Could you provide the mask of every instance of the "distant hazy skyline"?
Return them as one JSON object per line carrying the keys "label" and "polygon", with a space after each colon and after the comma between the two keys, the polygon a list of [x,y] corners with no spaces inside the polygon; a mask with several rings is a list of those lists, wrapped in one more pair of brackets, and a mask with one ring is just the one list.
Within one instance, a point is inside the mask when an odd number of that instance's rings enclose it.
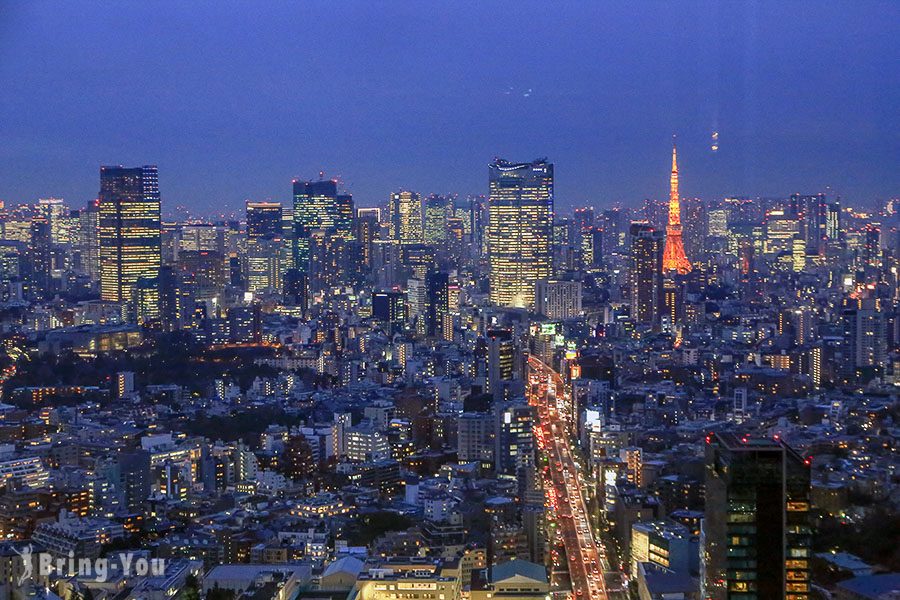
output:
{"label": "distant hazy skyline", "polygon": [[[245,199],[290,201],[292,177],[338,176],[359,205],[375,205],[396,189],[462,194],[487,193],[487,164],[495,155],[521,162],[544,156],[555,164],[557,203],[563,211],[578,205],[640,205],[644,197],[667,198],[671,135],[677,132],[682,194],[710,198],[732,195],[773,196],[823,191],[827,186],[850,203],[869,205],[900,195],[900,47],[896,34],[900,8],[897,2],[444,2],[69,2],[0,0],[0,199],[13,204],[57,195],[76,207],[97,196],[100,164],[157,164],[164,209],[183,203],[199,213],[240,209]],[[712,131],[720,132],[718,153],[710,149]]]}

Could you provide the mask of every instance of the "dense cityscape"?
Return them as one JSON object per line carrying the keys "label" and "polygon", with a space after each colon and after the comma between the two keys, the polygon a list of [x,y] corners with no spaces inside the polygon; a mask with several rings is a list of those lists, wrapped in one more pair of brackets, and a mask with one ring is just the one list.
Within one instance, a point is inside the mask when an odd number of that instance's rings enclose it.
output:
{"label": "dense cityscape", "polygon": [[[592,598],[804,598],[853,598],[857,586],[895,586],[900,568],[896,439],[900,358],[896,200],[877,213],[859,212],[822,193],[709,201],[680,197],[677,148],[673,145],[668,202],[649,200],[640,208],[554,210],[554,164],[495,159],[488,165],[485,196],[456,197],[397,190],[381,206],[361,207],[333,179],[293,180],[291,203],[247,201],[243,219],[224,222],[162,220],[157,167],[102,166],[97,199],[80,208],[55,197],[5,208],[2,216],[3,374],[0,519],[9,597],[167,598],[201,593],[207,598],[483,599]],[[115,557],[126,551],[167,561],[165,573],[131,577],[122,569],[98,583],[95,573],[57,567],[17,584],[24,548],[56,558]]]}
{"label": "dense cityscape", "polygon": [[523,2],[520,10],[360,3],[159,4],[75,2],[0,7],[0,266],[0,600],[900,600],[900,199],[897,176],[896,67],[883,69],[896,45],[893,12],[873,3],[783,9],[764,2],[602,7]]}

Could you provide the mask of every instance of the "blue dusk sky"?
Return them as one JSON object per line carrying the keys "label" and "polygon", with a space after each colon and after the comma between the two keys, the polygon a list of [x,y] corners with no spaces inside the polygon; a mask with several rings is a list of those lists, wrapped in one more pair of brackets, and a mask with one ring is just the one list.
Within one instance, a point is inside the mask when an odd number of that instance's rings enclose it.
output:
{"label": "blue dusk sky", "polygon": [[[677,132],[683,195],[711,198],[727,195],[773,196],[829,190],[849,203],[869,205],[900,195],[900,35],[900,2],[841,1],[679,2],[410,2],[42,1],[0,0],[0,199],[16,204],[55,195],[78,207],[97,195],[100,164],[158,164],[163,206],[186,205],[199,214],[241,209],[244,199],[289,200],[292,178],[338,177],[360,205],[376,205],[395,189],[464,194],[487,192],[487,163],[495,156],[522,161],[544,156],[555,163],[557,204],[562,212],[579,205],[639,205],[645,197],[667,197],[671,136]],[[719,150],[711,150],[712,132],[719,131]]]}

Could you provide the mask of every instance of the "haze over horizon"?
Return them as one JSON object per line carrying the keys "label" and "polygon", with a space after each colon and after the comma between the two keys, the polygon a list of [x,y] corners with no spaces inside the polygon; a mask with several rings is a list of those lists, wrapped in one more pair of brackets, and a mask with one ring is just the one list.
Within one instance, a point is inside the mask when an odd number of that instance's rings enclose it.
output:
{"label": "haze over horizon", "polygon": [[[426,193],[487,193],[487,164],[495,155],[519,162],[545,156],[555,164],[557,205],[563,210],[584,204],[638,206],[644,198],[667,198],[671,135],[677,133],[683,195],[711,198],[727,195],[775,196],[831,190],[850,203],[869,206],[900,194],[900,139],[895,112],[900,103],[900,64],[895,37],[900,8],[889,2],[775,3],[659,2],[651,20],[643,6],[541,3],[418,5],[313,2],[307,3],[224,4],[208,2],[106,5],[78,2],[0,3],[0,199],[13,204],[56,195],[76,207],[97,196],[100,164],[158,164],[165,210],[182,203],[198,213],[241,209],[244,199],[289,201],[293,177],[338,176],[359,206],[376,205],[400,187]],[[712,132],[719,131],[719,151],[710,149]]]}

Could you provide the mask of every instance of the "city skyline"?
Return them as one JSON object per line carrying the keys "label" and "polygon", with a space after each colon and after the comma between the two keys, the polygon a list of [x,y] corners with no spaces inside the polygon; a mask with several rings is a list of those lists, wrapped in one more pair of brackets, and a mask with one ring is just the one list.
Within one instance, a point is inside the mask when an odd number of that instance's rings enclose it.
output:
{"label": "city skyline", "polygon": [[422,4],[266,0],[249,4],[32,2],[0,6],[0,301],[0,600],[883,600],[900,597],[900,192],[896,33],[900,5],[861,3],[690,2]]}
{"label": "city skyline", "polygon": [[[15,204],[53,196],[81,206],[96,197],[93,173],[100,164],[159,164],[166,206],[186,205],[200,215],[221,207],[237,212],[246,200],[290,202],[289,180],[322,172],[339,177],[361,206],[377,205],[399,188],[438,193],[484,194],[483,167],[496,155],[528,160],[545,155],[558,165],[557,206],[636,206],[645,198],[665,198],[665,141],[675,131],[683,155],[684,196],[780,196],[827,191],[854,205],[872,206],[897,195],[897,125],[890,119],[897,92],[882,83],[896,76],[896,52],[890,42],[891,4],[867,4],[852,13],[853,38],[845,39],[846,4],[819,5],[813,18],[801,8],[762,3],[734,9],[710,4],[668,4],[660,7],[659,23],[638,19],[629,8],[559,7],[544,17],[548,46],[535,53],[536,25],[522,15],[503,15],[524,29],[518,37],[498,29],[490,9],[438,12],[431,18],[412,10],[307,5],[301,10],[275,4],[250,18],[224,7],[215,12],[129,8],[101,13],[40,3],[6,8],[4,18],[9,33],[0,42],[1,105],[11,114],[0,166],[0,199]],[[280,30],[300,17],[311,26],[303,41],[281,42]],[[233,62],[214,51],[239,43],[247,57]],[[139,69],[150,95],[125,78],[129,67]],[[405,34],[409,45],[375,35],[383,30]],[[593,36],[577,28],[580,21],[598,24]],[[431,69],[436,52],[444,58],[445,69]],[[325,44],[326,53],[313,53],[312,43]],[[106,44],[98,46],[91,33],[102,33]],[[44,164],[39,176],[27,165]]]}

